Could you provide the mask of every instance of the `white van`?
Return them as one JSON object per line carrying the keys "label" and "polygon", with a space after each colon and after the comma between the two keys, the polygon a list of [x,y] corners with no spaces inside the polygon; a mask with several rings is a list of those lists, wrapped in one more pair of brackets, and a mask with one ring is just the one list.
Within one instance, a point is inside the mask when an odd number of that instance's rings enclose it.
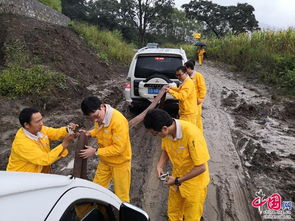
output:
{"label": "white van", "polygon": [[[132,111],[133,110],[141,110],[147,107],[163,86],[168,84],[171,86],[178,86],[180,83],[175,74],[176,69],[180,66],[184,65],[187,59],[184,49],[162,48],[158,48],[156,44],[149,43],[146,47],[139,49],[134,56],[129,68],[129,70],[127,78],[127,82],[125,86],[125,97]],[[178,103],[171,95],[167,95],[165,103],[168,108],[172,107],[178,109]]]}
{"label": "white van", "polygon": [[23,220],[32,221],[39,221],[43,220],[50,221],[95,221],[99,220],[108,221],[150,221],[148,214],[142,210],[128,203],[123,203],[117,196],[107,189],[100,186],[92,182],[70,176],[53,175],[36,173],[14,172],[1,171],[0,174],[1,185],[0,192],[0,220],[15,221]]}

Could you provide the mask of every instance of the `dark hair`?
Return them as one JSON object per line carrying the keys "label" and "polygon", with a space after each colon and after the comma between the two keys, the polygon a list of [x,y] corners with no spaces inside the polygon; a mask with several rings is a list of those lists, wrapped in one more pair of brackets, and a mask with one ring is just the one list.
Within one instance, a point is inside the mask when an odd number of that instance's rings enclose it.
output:
{"label": "dark hair", "polygon": [[190,60],[187,61],[190,62],[194,65],[192,66],[195,66],[195,60],[192,59]]}
{"label": "dark hair", "polygon": [[30,123],[32,119],[32,115],[35,113],[39,113],[39,111],[35,109],[31,108],[25,108],[20,112],[19,117],[19,121],[22,127],[24,127],[25,122],[26,123],[30,124]]}
{"label": "dark hair", "polygon": [[179,66],[176,70],[176,72],[181,70],[183,73],[186,73],[187,71],[186,67],[184,66]]}
{"label": "dark hair", "polygon": [[172,117],[165,111],[160,109],[156,109],[148,111],[144,119],[144,125],[146,129],[152,129],[156,131],[161,131],[163,126],[167,126],[167,127],[172,125],[173,121]]}
{"label": "dark hair", "polygon": [[81,105],[81,109],[84,115],[88,115],[96,111],[96,110],[100,110],[100,107],[102,103],[100,99],[94,96],[90,96],[86,98],[82,101]]}
{"label": "dark hair", "polygon": [[186,68],[188,69],[188,68],[192,70],[194,70],[194,65],[191,61],[187,61],[185,64]]}

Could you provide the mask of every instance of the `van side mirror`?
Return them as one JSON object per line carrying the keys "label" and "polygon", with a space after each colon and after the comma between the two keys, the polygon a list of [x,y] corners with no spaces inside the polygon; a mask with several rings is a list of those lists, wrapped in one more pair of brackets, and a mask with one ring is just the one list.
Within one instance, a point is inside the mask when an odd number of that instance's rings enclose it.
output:
{"label": "van side mirror", "polygon": [[119,213],[120,219],[118,220],[123,221],[150,221],[150,219],[147,213],[141,209],[135,206],[128,203],[122,203],[120,207],[120,211]]}

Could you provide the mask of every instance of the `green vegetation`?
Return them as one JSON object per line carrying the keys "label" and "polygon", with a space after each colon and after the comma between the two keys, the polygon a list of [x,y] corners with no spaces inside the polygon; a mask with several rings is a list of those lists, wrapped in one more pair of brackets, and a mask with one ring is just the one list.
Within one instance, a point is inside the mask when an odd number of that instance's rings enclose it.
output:
{"label": "green vegetation", "polygon": [[61,12],[62,10],[61,4],[61,0],[40,0],[38,1],[56,10],[57,11]]}
{"label": "green vegetation", "polygon": [[99,30],[97,26],[91,25],[84,23],[73,21],[75,22],[71,22],[70,26],[76,31],[85,39],[87,44],[91,47],[95,48],[98,52],[97,56],[101,59],[108,63],[111,62],[116,62],[127,65],[129,64],[134,54],[134,49],[133,45],[124,42],[119,31],[111,31]]}
{"label": "green vegetation", "polygon": [[207,42],[208,45],[207,52],[210,57],[215,59],[235,66],[236,70],[239,71],[259,76],[266,82],[267,82],[274,86],[281,91],[295,95],[295,32],[292,28],[286,31],[274,32],[269,31],[263,32],[255,32],[250,35],[248,34],[242,34],[221,39],[211,40]]}
{"label": "green vegetation", "polygon": [[37,64],[39,59],[35,57],[36,58],[30,59],[30,58],[23,43],[17,40],[9,44],[4,44],[5,57],[7,69],[3,70],[0,74],[0,95],[4,96],[13,97],[20,97],[28,95],[32,95],[36,96],[43,95],[49,92],[52,88],[67,89],[65,77],[61,74],[53,71],[44,66]]}
{"label": "green vegetation", "polygon": [[13,97],[18,97],[28,95],[41,95],[45,94],[57,85],[60,89],[65,89],[65,79],[63,75],[53,72],[49,70],[45,67],[41,65],[35,65],[29,68],[24,68],[18,65],[14,65],[9,68],[3,71],[0,75],[0,94],[4,96]]}

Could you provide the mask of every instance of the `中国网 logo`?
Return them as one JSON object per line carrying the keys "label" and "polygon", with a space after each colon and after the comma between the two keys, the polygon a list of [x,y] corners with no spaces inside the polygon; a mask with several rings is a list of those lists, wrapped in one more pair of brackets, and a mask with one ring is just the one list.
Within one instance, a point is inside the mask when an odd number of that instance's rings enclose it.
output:
{"label": "\u4e2d\u56fd\u7f51 logo", "polygon": [[255,197],[251,204],[253,207],[258,208],[259,212],[265,220],[266,219],[292,219],[291,215],[292,213],[292,201],[282,201],[282,198],[280,194],[276,193],[275,193],[270,196],[266,197],[261,188],[259,191],[255,193]]}

